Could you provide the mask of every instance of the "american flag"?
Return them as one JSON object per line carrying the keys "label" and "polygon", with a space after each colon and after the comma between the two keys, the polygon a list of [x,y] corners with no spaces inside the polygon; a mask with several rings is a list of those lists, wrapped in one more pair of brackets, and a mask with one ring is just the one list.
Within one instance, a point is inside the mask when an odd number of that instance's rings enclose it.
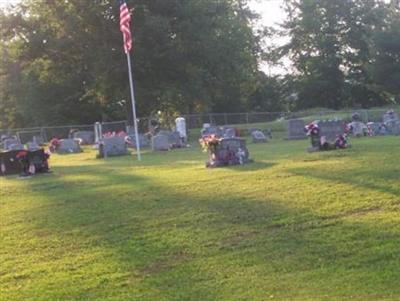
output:
{"label": "american flag", "polygon": [[130,28],[130,24],[131,18],[129,10],[125,0],[120,0],[120,29],[123,35],[125,53],[129,53],[132,47],[132,38]]}

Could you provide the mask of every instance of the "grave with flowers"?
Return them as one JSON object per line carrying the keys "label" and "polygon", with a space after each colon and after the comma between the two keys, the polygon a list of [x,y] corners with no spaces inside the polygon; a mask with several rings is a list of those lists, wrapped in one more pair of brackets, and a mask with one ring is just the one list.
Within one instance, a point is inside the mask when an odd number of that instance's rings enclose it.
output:
{"label": "grave with flowers", "polygon": [[235,137],[229,138],[222,138],[215,135],[210,135],[208,136],[203,136],[199,141],[204,151],[207,152],[209,157],[206,163],[206,167],[214,167],[234,165],[242,165],[253,161],[249,158],[249,152],[246,146],[246,141],[243,139]]}
{"label": "grave with flowers", "polygon": [[340,121],[334,120],[336,121],[315,121],[305,126],[304,130],[310,138],[311,142],[311,147],[307,149],[310,152],[325,150],[344,149],[349,147],[347,135],[345,133],[345,125]]}

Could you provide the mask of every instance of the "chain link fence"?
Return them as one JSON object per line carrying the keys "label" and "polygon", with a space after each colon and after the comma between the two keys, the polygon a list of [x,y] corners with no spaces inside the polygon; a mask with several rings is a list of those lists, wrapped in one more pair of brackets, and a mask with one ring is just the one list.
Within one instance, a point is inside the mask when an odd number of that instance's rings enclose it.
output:
{"label": "chain link fence", "polygon": [[[215,113],[183,115],[186,120],[187,128],[190,130],[201,129],[204,123],[220,126],[233,126],[244,129],[255,127],[272,130],[274,132],[283,132],[287,130],[288,121],[294,119],[302,119],[306,122],[310,122],[315,120],[338,119],[346,121],[351,121],[353,113],[357,112],[361,118],[363,122],[382,122],[382,116],[388,109],[383,107],[382,109],[360,110],[343,110],[339,111],[327,110],[314,110],[295,112],[263,112],[241,113]],[[70,134],[74,131],[94,131],[94,124],[87,125],[46,126],[42,127],[27,128],[7,129],[0,129],[0,135],[15,135],[24,143],[38,138],[45,142],[55,137],[61,139],[70,138]],[[113,122],[102,122],[103,133],[112,132],[126,131],[127,127],[127,121],[117,121]],[[139,133],[148,133],[149,118],[140,118],[138,122]]]}

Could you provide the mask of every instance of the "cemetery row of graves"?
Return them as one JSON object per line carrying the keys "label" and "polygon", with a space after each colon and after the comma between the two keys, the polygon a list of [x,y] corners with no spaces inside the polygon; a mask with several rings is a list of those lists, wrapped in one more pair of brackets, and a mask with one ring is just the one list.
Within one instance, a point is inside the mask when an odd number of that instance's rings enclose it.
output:
{"label": "cemetery row of graves", "polygon": [[[231,126],[221,126],[205,123],[199,133],[189,134],[185,118],[179,116],[175,121],[175,126],[170,129],[162,129],[160,123],[156,118],[150,122],[147,132],[136,139],[134,128],[130,126],[118,131],[104,131],[101,123],[95,123],[92,131],[82,131],[75,129],[70,130],[67,138],[53,137],[49,141],[45,141],[40,135],[33,135],[29,141],[23,144],[19,135],[2,134],[0,146],[2,150],[0,157],[1,175],[19,174],[23,176],[29,176],[50,171],[48,160],[52,153],[62,154],[81,153],[83,145],[92,145],[97,151],[97,159],[130,154],[130,149],[138,150],[136,143],[139,142],[140,149],[150,149],[156,152],[191,147],[191,143],[200,143],[204,151],[208,153],[207,167],[214,167],[230,165],[240,165],[252,162],[246,143],[266,143],[275,136],[272,130],[267,128],[251,127],[243,128]],[[393,110],[388,110],[382,117],[382,121],[364,123],[359,113],[354,111],[350,123],[340,119],[326,120],[315,120],[307,124],[303,119],[292,119],[287,122],[287,132],[284,138],[290,140],[310,138],[311,145],[308,149],[309,152],[328,150],[343,149],[349,147],[348,137],[367,137],[379,135],[400,135],[400,120],[397,113]]]}

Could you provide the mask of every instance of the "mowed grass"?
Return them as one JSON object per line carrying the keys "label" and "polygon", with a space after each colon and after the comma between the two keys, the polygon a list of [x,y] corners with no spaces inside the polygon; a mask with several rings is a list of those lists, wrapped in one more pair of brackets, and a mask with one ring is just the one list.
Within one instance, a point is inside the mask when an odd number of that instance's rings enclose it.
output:
{"label": "mowed grass", "polygon": [[204,169],[205,154],[197,147],[165,153],[145,153],[141,164],[132,156],[97,160],[93,150],[88,149],[82,154],[50,157],[53,173],[22,180],[15,177],[0,178],[0,300],[285,300],[400,300],[400,137],[375,137],[351,140],[352,148],[348,150],[309,154],[305,150],[310,142],[276,140],[264,145],[248,144],[255,162],[250,165],[216,169]]}

